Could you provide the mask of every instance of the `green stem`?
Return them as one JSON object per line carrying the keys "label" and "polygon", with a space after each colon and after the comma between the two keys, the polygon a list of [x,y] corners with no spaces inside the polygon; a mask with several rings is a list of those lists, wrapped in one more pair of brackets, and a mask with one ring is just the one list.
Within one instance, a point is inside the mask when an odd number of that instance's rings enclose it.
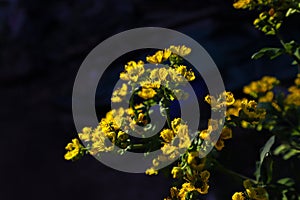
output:
{"label": "green stem", "polygon": [[212,163],[214,163],[214,165],[218,171],[219,170],[221,172],[231,175],[238,178],[242,180],[246,180],[248,179],[254,182],[255,182],[257,181],[253,179],[248,177],[236,172],[226,168],[217,161],[216,160]]}
{"label": "green stem", "polygon": [[[287,50],[286,47],[286,43],[285,43],[283,38],[281,34],[277,31],[276,34],[277,37],[284,49]],[[286,54],[290,56],[292,58],[297,62],[298,67],[300,67],[300,59],[291,52],[286,51]]]}
{"label": "green stem", "polygon": [[165,108],[166,110],[166,118],[169,129],[171,129],[171,125],[170,112],[169,107]]}

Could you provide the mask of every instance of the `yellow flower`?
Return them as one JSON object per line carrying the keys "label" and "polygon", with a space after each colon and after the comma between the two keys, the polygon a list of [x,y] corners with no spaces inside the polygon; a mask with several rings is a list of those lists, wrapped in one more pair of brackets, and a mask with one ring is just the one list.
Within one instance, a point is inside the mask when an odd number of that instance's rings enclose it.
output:
{"label": "yellow flower", "polygon": [[146,100],[149,99],[153,98],[157,93],[154,89],[150,88],[142,88],[142,90],[138,92],[138,96],[139,96],[144,99]]}
{"label": "yellow flower", "polygon": [[175,136],[175,134],[172,130],[168,129],[164,129],[160,134],[160,135],[165,142],[170,143],[173,139]]}
{"label": "yellow flower", "polygon": [[73,159],[79,154],[82,147],[82,145],[80,144],[78,139],[76,138],[74,139],[72,139],[72,143],[68,143],[66,147],[64,148],[68,151],[64,156],[64,158],[67,160],[71,160]]}
{"label": "yellow flower", "polygon": [[300,93],[298,93],[294,92],[294,93],[289,94],[286,98],[284,102],[285,102],[285,104],[289,105],[293,105],[292,104],[296,106],[300,106]]}
{"label": "yellow flower", "polygon": [[222,150],[225,145],[224,144],[224,140],[226,140],[232,138],[232,131],[231,129],[227,127],[223,127],[222,131],[218,140],[215,145],[215,147],[218,151]]}
{"label": "yellow flower", "polygon": [[297,77],[294,82],[296,86],[300,86],[300,73],[296,75],[298,76]]}
{"label": "yellow flower", "polygon": [[171,173],[173,176],[173,178],[178,178],[182,177],[183,173],[182,169],[180,168],[182,167],[173,167]]}
{"label": "yellow flower", "polygon": [[160,83],[166,81],[166,79],[168,75],[169,74],[168,69],[164,68],[156,68],[152,70],[151,69],[150,76],[150,80],[154,81],[158,81]]}
{"label": "yellow flower", "polygon": [[169,50],[173,53],[183,57],[184,56],[185,56],[191,53],[191,48],[189,48],[184,45],[180,46],[181,45],[176,46],[172,45],[169,47]]}
{"label": "yellow flower", "polygon": [[202,185],[200,188],[200,191],[198,191],[202,194],[207,194],[208,192],[209,187],[208,183],[210,175],[210,172],[206,170],[204,172],[203,170],[200,174]]}
{"label": "yellow flower", "polygon": [[153,168],[148,168],[150,169],[147,169],[145,173],[148,175],[157,175],[158,173],[158,171]]}
{"label": "yellow flower", "polygon": [[265,96],[259,98],[258,101],[259,102],[272,102],[272,101],[274,97],[274,93],[272,91],[268,91],[265,95]]}
{"label": "yellow flower", "polygon": [[126,141],[128,138],[128,134],[127,134],[123,131],[119,131],[117,135],[118,140],[122,141]]}
{"label": "yellow flower", "polygon": [[232,197],[232,200],[246,200],[246,199],[243,192],[235,192]]}
{"label": "yellow flower", "polygon": [[245,188],[248,195],[251,199],[256,200],[268,200],[269,198],[268,199],[268,194],[266,190],[264,188],[260,187],[255,187],[254,183],[250,180],[246,180],[243,182],[244,188]]}
{"label": "yellow flower", "polygon": [[236,99],[232,106],[231,105],[228,109],[227,107],[226,115],[228,119],[230,119],[230,115],[231,115],[238,117],[239,115],[239,111],[242,109],[241,104],[242,106],[242,101],[247,100],[245,99]]}
{"label": "yellow flower", "polygon": [[126,96],[128,87],[127,86],[125,83],[123,83],[121,88],[116,89],[113,93],[111,100],[113,102],[121,102],[123,97],[125,97]]}
{"label": "yellow flower", "polygon": [[203,169],[205,165],[206,160],[205,158],[201,159],[200,160],[199,153],[200,152],[193,151],[188,153],[187,162],[192,168],[199,171]]}
{"label": "yellow flower", "polygon": [[186,66],[182,65],[178,65],[180,66],[175,67],[175,72],[176,72],[181,75],[185,78],[188,80],[186,81],[191,81],[195,79],[195,77],[194,72],[190,70],[188,71]]}
{"label": "yellow flower", "polygon": [[[92,140],[91,138],[92,143],[91,148],[89,151],[90,154],[92,155],[96,155],[101,152],[106,152],[111,151],[115,148],[114,147],[113,143],[112,143],[107,143],[108,139],[106,135],[109,133],[111,138],[112,136],[115,137],[115,132],[112,132],[108,133],[105,135],[101,130],[100,126],[97,127],[97,128],[93,130],[92,135]],[[114,140],[116,139],[112,138],[112,140],[114,143]],[[109,145],[110,144],[112,145]]]}
{"label": "yellow flower", "polygon": [[172,52],[170,50],[166,49],[163,51],[161,50],[156,52],[155,54],[151,56],[147,56],[146,58],[147,62],[155,64],[158,64],[168,59]]}
{"label": "yellow flower", "polygon": [[83,141],[89,141],[91,137],[92,129],[91,127],[85,127],[82,129],[82,133],[80,133],[78,134],[80,139]]}
{"label": "yellow flower", "polygon": [[246,7],[250,4],[251,0],[239,0],[233,4],[233,7],[237,9],[243,9],[248,8]]}
{"label": "yellow flower", "polygon": [[142,81],[141,83],[140,81],[140,86],[144,88],[155,88],[159,89],[161,85],[161,82],[159,81]]}
{"label": "yellow flower", "polygon": [[143,61],[139,61],[136,63],[135,61],[131,61],[126,64],[128,65],[125,65],[125,71],[121,73],[120,74],[120,79],[127,81],[131,81],[136,82],[140,76],[144,73],[145,69],[144,68],[144,63]]}
{"label": "yellow flower", "polygon": [[[192,191],[196,191],[201,194],[207,194],[208,192],[209,187],[208,182],[210,175],[210,174],[207,170],[200,172],[200,180],[196,182],[197,183],[194,186],[193,184],[189,182],[182,184],[182,188],[180,190],[178,194],[178,198],[179,196],[181,200],[185,200],[185,197],[187,193]],[[197,185],[197,187],[195,186],[196,185]]]}
{"label": "yellow flower", "polygon": [[170,190],[170,194],[172,199],[175,199],[175,197],[178,197],[179,192],[177,188],[176,187],[172,187]]}
{"label": "yellow flower", "polygon": [[279,79],[278,81],[275,77],[265,76],[260,80],[251,82],[251,83],[243,88],[243,92],[246,94],[248,94],[256,98],[257,98],[258,94],[260,93],[264,93],[272,89],[273,89],[273,87],[279,83]]}
{"label": "yellow flower", "polygon": [[182,118],[176,118],[172,120],[171,125],[172,128],[175,133],[178,131],[178,126],[180,125],[182,120],[180,119]]}
{"label": "yellow flower", "polygon": [[218,129],[219,125],[218,124],[218,120],[213,119],[209,119],[208,122],[208,127],[211,127],[211,130],[214,131]]}
{"label": "yellow flower", "polygon": [[178,148],[169,144],[170,143],[166,143],[161,149],[164,155],[168,155],[176,151],[177,151]]}
{"label": "yellow flower", "polygon": [[232,93],[230,92],[225,92],[226,98],[226,105],[229,106],[233,104],[234,104],[235,100],[235,99]]}
{"label": "yellow flower", "polygon": [[300,106],[300,88],[298,84],[300,83],[300,74],[298,74],[296,79],[295,80],[295,84],[297,84],[292,86],[287,90],[291,93],[289,93],[284,101],[285,104],[287,105],[291,105]]}
{"label": "yellow flower", "polygon": [[265,109],[261,108],[257,108],[257,102],[256,102],[253,100],[248,101],[247,99],[245,100],[243,100],[241,104],[243,112],[246,114],[249,119],[264,119],[266,114],[266,113]]}
{"label": "yellow flower", "polygon": [[232,93],[224,91],[222,94],[220,94],[218,98],[214,97],[215,96],[208,95],[205,97],[205,101],[209,104],[210,104],[213,109],[219,109],[223,107],[233,105],[235,101],[235,99]]}
{"label": "yellow flower", "polygon": [[144,126],[148,124],[148,120],[144,113],[140,112],[142,113],[138,113],[137,118],[136,118],[131,122],[135,125],[136,124],[143,125]]}
{"label": "yellow flower", "polygon": [[176,89],[172,91],[174,92],[173,93],[179,101],[180,100],[183,99],[181,100],[186,100],[189,96],[189,94],[180,89]]}
{"label": "yellow flower", "polygon": [[177,126],[178,130],[177,135],[179,139],[179,143],[178,146],[180,149],[184,148],[188,148],[190,146],[191,142],[189,135],[188,126],[185,124],[181,124]]}
{"label": "yellow flower", "polygon": [[209,140],[210,139],[210,135],[212,131],[211,127],[208,127],[210,128],[201,131],[199,136],[200,136],[201,139],[205,140]]}

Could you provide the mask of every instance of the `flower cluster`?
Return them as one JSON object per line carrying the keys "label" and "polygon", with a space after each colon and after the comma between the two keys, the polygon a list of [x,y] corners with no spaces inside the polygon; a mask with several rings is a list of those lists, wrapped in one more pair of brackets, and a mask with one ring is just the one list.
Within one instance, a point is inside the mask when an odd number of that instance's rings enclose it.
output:
{"label": "flower cluster", "polygon": [[237,192],[232,196],[232,200],[245,200],[249,199],[254,200],[267,200],[269,199],[267,191],[262,186],[256,185],[250,180],[248,179],[244,181],[243,184],[246,191],[244,192]]}
{"label": "flower cluster", "polygon": [[81,157],[84,153],[85,150],[83,146],[80,144],[78,139],[77,138],[73,139],[71,143],[70,144],[69,142],[65,148],[67,151],[67,152],[64,157],[67,160],[76,160]]}
{"label": "flower cluster", "polygon": [[[271,147],[274,143],[274,136],[279,140],[279,146],[273,151],[273,155],[282,155],[283,159],[287,160],[294,156],[300,158],[300,131],[299,116],[293,113],[300,113],[300,73],[296,78],[293,85],[286,90],[277,90],[280,82],[275,77],[265,76],[260,80],[252,82],[244,87],[243,92],[249,98],[236,99],[232,92],[226,91],[216,95],[208,95],[202,100],[211,106],[212,117],[206,122],[207,126],[201,130],[190,130],[188,123],[183,119],[176,117],[171,120],[170,107],[172,100],[187,99],[188,93],[178,86],[183,86],[189,81],[193,81],[196,77],[193,71],[186,66],[182,57],[191,53],[191,49],[185,46],[173,46],[146,57],[145,61],[131,61],[126,64],[124,70],[120,75],[120,79],[124,81],[120,86],[113,91],[111,101],[117,104],[126,101],[128,108],[120,107],[109,111],[100,121],[97,127],[84,127],[78,135],[85,146],[81,145],[78,139],[73,139],[66,147],[67,152],[65,156],[65,160],[76,160],[88,153],[99,158],[104,152],[112,152],[123,155],[127,151],[148,153],[158,149],[162,152],[152,160],[152,164],[146,171],[146,175],[155,175],[159,173],[161,168],[167,163],[175,162],[176,163],[165,168],[177,182],[170,189],[170,195],[164,200],[196,200],[207,194],[210,187],[209,180],[213,176],[212,171],[224,169],[217,160],[217,156],[227,143],[228,139],[232,138],[235,127],[241,127],[249,129],[266,130],[273,135],[266,144],[262,151],[255,175],[257,180],[247,179],[243,182],[245,191],[233,193],[232,200],[268,200],[276,196],[271,189],[280,185],[279,192],[284,196],[296,197],[295,190],[292,186],[292,180],[288,179],[278,180],[274,187],[273,183],[272,172],[273,161],[271,155]],[[161,115],[166,118],[167,123],[163,129],[159,130],[157,135],[147,138],[144,131],[157,129],[151,122],[151,107],[155,105],[159,105]],[[250,0],[241,0],[235,3],[236,8],[245,8],[253,4]],[[145,62],[154,64],[155,68],[146,68]],[[206,155],[206,151],[212,149],[213,153]],[[138,138],[133,135],[138,134]]]}
{"label": "flower cluster", "polygon": [[255,19],[253,23],[255,27],[264,32],[265,34],[270,35],[274,35],[277,33],[283,22],[284,18],[289,16],[295,13],[300,12],[300,7],[299,3],[295,0],[278,1],[276,0],[261,0],[257,1],[251,0],[237,0],[233,5],[234,8],[239,9],[248,9],[252,10],[254,9],[259,10],[263,10],[259,15],[259,17]]}

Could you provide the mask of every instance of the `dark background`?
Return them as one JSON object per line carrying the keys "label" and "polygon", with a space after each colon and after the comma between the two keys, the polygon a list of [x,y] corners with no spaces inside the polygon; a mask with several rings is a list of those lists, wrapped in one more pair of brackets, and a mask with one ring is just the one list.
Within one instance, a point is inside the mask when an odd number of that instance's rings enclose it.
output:
{"label": "dark background", "polygon": [[[1,129],[0,200],[31,199],[134,199],[160,199],[167,196],[171,180],[159,175],[151,178],[143,174],[128,174],[116,171],[105,166],[89,155],[74,164],[63,159],[65,145],[77,135],[72,117],[71,102],[72,89],[76,74],[83,60],[92,49],[105,39],[119,32],[138,27],[151,26],[170,28],[184,33],[198,41],[208,52],[214,60],[222,74],[227,89],[240,93],[243,85],[264,75],[274,75],[285,82],[290,82],[297,72],[295,67],[290,66],[291,60],[285,57],[271,61],[264,59],[257,61],[250,60],[251,55],[260,48],[266,46],[279,46],[273,37],[265,37],[251,25],[256,14],[233,9],[231,1],[213,0],[209,1],[189,0],[181,1],[177,0],[153,1],[140,0],[76,0],[70,1],[0,0],[0,71],[1,105]],[[222,159],[226,163],[232,165],[234,169],[251,176],[258,156],[258,147],[262,146],[267,136],[255,137],[250,132],[243,135],[237,135],[226,144]],[[204,199],[230,199],[234,191],[242,190],[241,186],[234,184],[232,179],[224,175],[216,173],[211,180],[210,194]],[[105,91],[97,96],[99,99],[109,97],[109,93]],[[98,101],[99,109],[108,110],[107,105]],[[294,26],[290,33],[298,31],[299,27]],[[289,24],[298,24],[293,18]],[[120,61],[120,66],[127,62]]]}

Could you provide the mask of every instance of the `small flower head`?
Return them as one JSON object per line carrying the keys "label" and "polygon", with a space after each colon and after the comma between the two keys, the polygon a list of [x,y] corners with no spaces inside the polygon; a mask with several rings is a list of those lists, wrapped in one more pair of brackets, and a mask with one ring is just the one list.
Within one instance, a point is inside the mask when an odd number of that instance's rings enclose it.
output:
{"label": "small flower head", "polygon": [[232,200],[246,200],[246,198],[243,192],[235,192],[232,197]]}
{"label": "small flower head", "polygon": [[174,131],[173,131],[170,129],[164,129],[160,134],[161,138],[167,143],[169,143],[174,139],[175,135]]}
{"label": "small flower head", "polygon": [[157,175],[158,173],[158,171],[153,168],[148,168],[150,169],[147,169],[145,173],[148,175]]}
{"label": "small flower head", "polygon": [[141,90],[141,91],[138,92],[138,96],[146,100],[149,99],[153,98],[157,93],[153,88],[147,88],[143,87]]}
{"label": "small flower head", "polygon": [[64,148],[68,151],[67,152],[64,156],[65,159],[67,160],[71,160],[76,159],[77,156],[79,156],[83,147],[79,142],[80,141],[76,138],[74,139],[72,139],[72,143],[68,143],[66,147]]}
{"label": "small flower head", "polygon": [[144,66],[144,62],[142,61],[134,62],[136,61],[131,61],[126,64],[128,65],[125,65],[125,71],[121,73],[120,74],[120,79],[127,81],[137,82],[137,81],[139,78],[144,72],[145,71]]}
{"label": "small flower head", "polygon": [[233,4],[233,6],[234,8],[239,9],[243,9],[247,8],[251,1],[252,0],[239,0],[237,1]]}
{"label": "small flower head", "polygon": [[185,56],[191,53],[191,48],[189,48],[184,45],[180,46],[180,45],[177,46],[171,45],[169,48],[170,51],[175,54],[183,57],[184,56]]}

